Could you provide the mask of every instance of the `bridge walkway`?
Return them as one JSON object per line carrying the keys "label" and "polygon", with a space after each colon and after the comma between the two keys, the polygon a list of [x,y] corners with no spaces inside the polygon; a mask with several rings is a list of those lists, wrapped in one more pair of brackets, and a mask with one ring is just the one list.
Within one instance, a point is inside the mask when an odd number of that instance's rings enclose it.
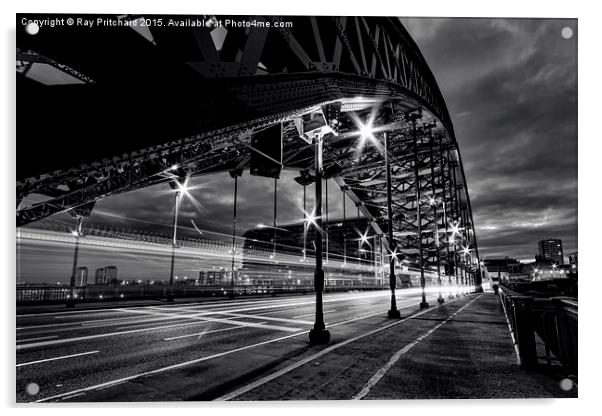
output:
{"label": "bridge walkway", "polygon": [[263,384],[261,379],[255,381],[255,385],[246,386],[223,397],[236,400],[333,399],[366,399],[533,398],[577,397],[577,386],[566,392],[560,388],[560,380],[538,372],[525,370],[520,367],[508,325],[498,297],[492,293],[471,295],[419,313],[397,325],[334,350]]}

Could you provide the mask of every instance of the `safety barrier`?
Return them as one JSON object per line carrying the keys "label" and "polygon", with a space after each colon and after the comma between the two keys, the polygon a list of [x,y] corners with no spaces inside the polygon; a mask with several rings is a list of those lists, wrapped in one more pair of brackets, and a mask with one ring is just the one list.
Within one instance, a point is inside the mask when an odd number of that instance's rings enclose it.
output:
{"label": "safety barrier", "polygon": [[513,291],[509,287],[501,285],[499,294],[517,343],[521,365],[527,368],[532,368],[543,365],[551,367],[560,365],[568,374],[577,375],[578,348],[578,304],[576,298],[556,297],[549,297],[545,298],[529,296]]}

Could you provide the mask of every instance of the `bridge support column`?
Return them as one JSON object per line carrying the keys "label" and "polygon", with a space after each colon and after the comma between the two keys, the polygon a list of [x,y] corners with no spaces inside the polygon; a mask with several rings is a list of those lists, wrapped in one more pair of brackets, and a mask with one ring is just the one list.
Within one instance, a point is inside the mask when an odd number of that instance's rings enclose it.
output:
{"label": "bridge support column", "polygon": [[389,264],[390,273],[389,284],[391,292],[390,307],[388,314],[388,318],[400,318],[400,313],[396,305],[396,287],[395,266],[396,254],[395,256],[396,245],[393,238],[392,189],[390,164],[389,159],[389,149],[388,134],[383,132],[384,143],[385,165],[386,177],[387,199],[388,236],[388,240],[390,253]]}
{"label": "bridge support column", "polygon": [[330,342],[330,333],[325,327],[323,312],[323,304],[322,297],[324,289],[324,272],[322,262],[322,246],[323,242],[322,235],[322,149],[323,144],[321,136],[318,133],[315,137],[315,203],[315,261],[314,284],[316,295],[316,301],[315,320],[313,328],[309,331],[309,341],[311,345],[320,344],[324,344]]}

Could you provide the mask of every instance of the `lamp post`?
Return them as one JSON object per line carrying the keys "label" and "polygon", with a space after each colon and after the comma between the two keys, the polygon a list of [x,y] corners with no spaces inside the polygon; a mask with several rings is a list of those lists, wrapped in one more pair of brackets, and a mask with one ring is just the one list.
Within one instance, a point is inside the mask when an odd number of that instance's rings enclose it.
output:
{"label": "lamp post", "polygon": [[[451,273],[453,269],[449,267],[450,251],[449,230],[447,218],[446,202],[444,200],[442,204],[444,220],[445,228],[445,233],[446,255],[446,261],[447,269],[449,269],[448,280],[449,292],[448,299],[453,299],[454,297],[452,293],[452,273]],[[445,192],[443,197],[446,198]]]}
{"label": "lamp post", "polygon": [[435,229],[435,243],[436,251],[437,273],[437,279],[438,283],[439,295],[437,301],[440,304],[445,302],[442,293],[441,270],[439,246],[438,215],[437,208],[437,203],[435,189],[436,184],[435,181],[435,175],[433,157],[434,159],[434,147],[433,138],[431,133],[429,133],[429,142],[431,179],[432,195],[431,199],[430,204],[433,210],[434,221]]}
{"label": "lamp post", "polygon": [[328,214],[329,216],[328,197],[328,178],[326,178],[324,182],[325,184],[325,225],[324,230],[325,234],[326,264],[330,263],[329,262],[329,234],[328,230],[329,226],[329,221]]}
{"label": "lamp post", "polygon": [[322,296],[324,288],[324,272],[322,262],[322,236],[321,231],[322,217],[322,173],[323,165],[322,161],[323,139],[322,135],[318,133],[314,135],[315,147],[315,237],[315,259],[314,286],[316,294],[316,301],[315,320],[313,328],[309,331],[309,340],[310,344],[321,344],[328,343],[330,339],[330,332],[326,330],[324,321]]}
{"label": "lamp post", "polygon": [[346,212],[346,193],[347,187],[342,185],[341,189],[343,194],[343,267],[346,267],[347,259],[347,235]]}
{"label": "lamp post", "polygon": [[171,259],[170,276],[168,293],[166,297],[167,302],[174,302],[174,278],[175,256],[175,251],[177,247],[177,240],[178,218],[179,211],[182,193],[185,193],[187,189],[186,185],[188,180],[187,177],[182,184],[181,182],[181,178],[178,178],[171,182],[170,183],[170,187],[175,190],[174,203],[173,233]]}
{"label": "lamp post", "polygon": [[[360,276],[361,274],[361,252],[362,244],[361,239],[362,238],[358,239],[358,265],[357,267],[359,271],[360,269]],[[357,220],[358,228],[360,225],[360,209],[361,203],[358,202],[356,205],[357,211]]]}
{"label": "lamp post", "polygon": [[303,263],[307,262],[306,261],[307,239],[307,235],[308,225],[307,221],[306,200],[306,186],[304,183],[303,188]]}
{"label": "lamp post", "polygon": [[419,255],[420,279],[422,299],[420,305],[420,309],[428,308],[430,304],[426,301],[425,288],[424,264],[422,240],[422,225],[421,208],[420,204],[421,200],[421,188],[418,164],[418,141],[416,124],[418,119],[422,117],[420,112],[418,113],[406,114],[406,119],[410,121],[412,126],[413,143],[414,151],[414,180],[416,191],[416,204],[417,226],[417,239]]}
{"label": "lamp post", "polygon": [[[446,269],[448,272],[448,282],[449,292],[448,299],[453,299],[454,297],[452,293],[452,272],[453,270],[450,266],[450,255],[449,232],[449,223],[447,213],[448,183],[450,174],[449,169],[449,159],[447,159],[447,163],[445,163],[445,158],[441,156],[440,161],[441,178],[443,187],[443,200],[442,204],[445,229],[446,259]],[[443,137],[439,141],[439,150],[441,155],[444,154]]]}
{"label": "lamp post", "polygon": [[276,250],[277,230],[276,232],[277,226],[277,189],[278,179],[274,177],[274,190],[273,213],[273,254],[274,262],[277,263],[276,254]]}
{"label": "lamp post", "polygon": [[306,255],[307,249],[307,234],[310,224],[307,212],[306,201],[306,187],[315,181],[315,178],[309,174],[309,170],[303,170],[300,172],[300,176],[293,178],[297,183],[303,186],[303,225],[303,258],[302,260],[304,264],[307,259]]}
{"label": "lamp post", "polygon": [[391,172],[389,158],[389,146],[388,135],[385,131],[383,134],[384,144],[385,166],[387,195],[387,208],[388,230],[389,249],[391,252],[389,263],[390,274],[389,285],[391,291],[390,306],[388,313],[388,318],[400,318],[400,313],[396,305],[396,289],[395,262],[396,258],[395,253],[396,248],[393,236],[393,223],[392,200],[392,193]]}
{"label": "lamp post", "polygon": [[76,276],[78,260],[79,248],[79,238],[83,236],[82,230],[84,217],[81,215],[76,215],[76,229],[71,233],[75,238],[74,254],[73,261],[72,272],[70,280],[70,286],[69,295],[67,298],[66,307],[71,308],[75,307],[76,299],[75,287],[76,281]]}
{"label": "lamp post", "polygon": [[454,272],[456,288],[456,296],[458,296],[458,287],[459,283],[458,268],[457,247],[456,242],[456,234],[459,233],[460,222],[458,218],[457,211],[457,190],[455,168],[455,164],[451,164],[451,170],[450,174],[452,181],[452,217],[455,221],[452,232],[453,242],[454,268]]}
{"label": "lamp post", "polygon": [[237,213],[237,199],[238,179],[242,174],[242,169],[236,169],[229,172],[230,175],[234,180],[233,211],[232,234],[232,245],[231,249],[232,253],[231,262],[231,292],[230,297],[234,297],[235,281],[234,271],[235,269],[236,239]]}

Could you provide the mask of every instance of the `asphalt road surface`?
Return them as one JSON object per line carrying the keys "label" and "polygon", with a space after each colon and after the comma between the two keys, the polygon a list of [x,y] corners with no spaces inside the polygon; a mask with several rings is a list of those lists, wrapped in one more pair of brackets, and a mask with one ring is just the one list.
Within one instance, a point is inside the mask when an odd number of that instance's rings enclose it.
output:
{"label": "asphalt road surface", "polygon": [[[195,399],[210,400],[235,387],[237,378],[244,377],[247,371],[261,372],[270,370],[266,366],[286,360],[295,360],[299,344],[307,342],[307,331],[313,326],[315,306],[314,295],[273,298],[242,299],[208,302],[43,313],[17,316],[16,369],[17,402],[73,400],[87,400],[90,394],[111,387],[105,394],[91,400],[113,400],[114,386],[139,377],[163,373],[168,377],[171,370],[202,364],[207,366],[206,377],[195,375],[197,383],[203,385],[203,394],[192,395]],[[324,298],[325,320],[336,342],[370,330],[368,317],[385,316],[389,307],[390,291],[325,294]],[[403,315],[416,310],[420,301],[420,289],[397,290],[397,304]],[[129,397],[128,400],[164,400],[145,391],[145,395]],[[426,299],[436,306],[436,292],[430,290]],[[226,365],[237,362],[241,365]]]}

